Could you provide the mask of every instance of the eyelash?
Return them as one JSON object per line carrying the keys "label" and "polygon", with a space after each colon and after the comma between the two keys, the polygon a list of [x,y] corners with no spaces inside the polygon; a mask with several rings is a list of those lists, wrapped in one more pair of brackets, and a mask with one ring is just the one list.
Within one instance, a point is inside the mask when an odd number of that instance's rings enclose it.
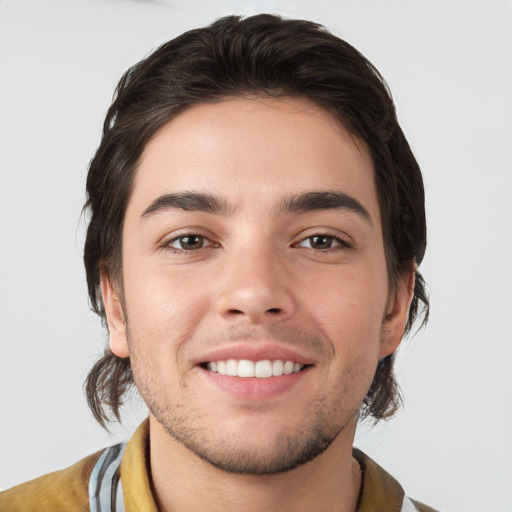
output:
{"label": "eyelash", "polygon": [[[168,250],[173,253],[178,254],[191,254],[201,249],[218,246],[205,235],[195,232],[182,234],[162,243],[161,248]],[[341,250],[352,249],[353,245],[346,240],[342,238],[324,233],[316,233],[302,239],[293,245],[293,247],[309,249],[301,245],[305,242],[310,241],[310,243],[316,238],[323,238],[330,242],[330,244],[335,243],[334,247],[330,246],[326,248],[320,249],[313,247],[308,247],[316,253],[324,254],[328,252],[332,252]],[[186,249],[182,247],[174,247],[171,245],[177,242],[181,245],[180,241],[194,237],[199,238],[202,242],[199,247]]]}
{"label": "eyelash", "polygon": [[[191,253],[195,252],[200,249],[211,247],[216,245],[206,236],[200,233],[194,232],[195,233],[185,233],[166,241],[162,244],[162,248],[166,249],[176,254]],[[173,247],[172,244],[181,240],[194,237],[198,238],[202,240],[200,247],[193,249],[189,249]],[[207,245],[203,244],[207,243]]]}
{"label": "eyelash", "polygon": [[336,251],[341,250],[352,249],[353,245],[346,240],[342,238],[332,235],[325,233],[316,233],[303,239],[294,245],[297,247],[303,247],[301,244],[307,241],[311,241],[316,238],[320,238],[327,239],[332,243],[336,243],[338,245],[328,247],[324,249],[320,249],[312,247],[309,247],[317,253],[323,253]]}

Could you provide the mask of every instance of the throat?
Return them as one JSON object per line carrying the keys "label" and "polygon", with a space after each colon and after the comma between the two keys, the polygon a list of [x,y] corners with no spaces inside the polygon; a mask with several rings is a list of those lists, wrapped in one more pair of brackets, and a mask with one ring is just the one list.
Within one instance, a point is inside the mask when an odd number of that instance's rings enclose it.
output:
{"label": "throat", "polygon": [[[284,473],[263,476],[236,474],[222,470],[199,458],[180,442],[169,435],[151,414],[150,472],[152,476],[155,500],[161,512],[238,512],[262,512],[290,512],[319,510],[326,511],[355,512],[359,497],[362,479],[360,467],[356,460],[352,458],[352,443],[341,443],[336,440],[326,452],[308,463]],[[349,451],[341,451],[346,444]]]}

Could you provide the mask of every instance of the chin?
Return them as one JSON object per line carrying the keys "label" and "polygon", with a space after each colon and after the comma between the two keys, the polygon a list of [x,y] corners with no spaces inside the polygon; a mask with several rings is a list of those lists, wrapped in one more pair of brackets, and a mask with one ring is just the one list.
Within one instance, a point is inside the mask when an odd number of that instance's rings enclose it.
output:
{"label": "chin", "polygon": [[302,427],[293,427],[283,428],[284,432],[264,436],[259,422],[257,427],[258,431],[252,436],[248,429],[232,428],[230,433],[212,435],[212,429],[202,427],[187,427],[183,421],[155,416],[168,435],[182,444],[196,456],[220,470],[234,474],[259,476],[279,474],[293,470],[309,462],[325,452],[332,443],[344,429],[347,424],[332,428],[318,412],[309,416],[309,424]]}

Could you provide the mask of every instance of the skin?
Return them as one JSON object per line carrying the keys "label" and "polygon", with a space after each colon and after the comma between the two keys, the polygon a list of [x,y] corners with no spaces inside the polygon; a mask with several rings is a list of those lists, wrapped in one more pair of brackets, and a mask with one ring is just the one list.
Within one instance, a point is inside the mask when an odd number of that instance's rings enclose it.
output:
{"label": "skin", "polygon": [[[327,112],[304,99],[254,99],[234,99],[191,107],[164,126],[145,148],[135,179],[124,222],[122,282],[113,282],[103,275],[102,288],[113,354],[130,357],[137,387],[150,409],[151,472],[158,505],[163,511],[228,510],[350,510],[356,509],[360,485],[359,469],[351,453],[359,406],[370,387],[379,359],[394,352],[402,337],[413,288],[413,275],[403,276],[395,290],[389,288],[379,208],[372,164],[367,148]],[[256,395],[247,380],[235,377],[213,380],[202,363],[216,350],[239,352],[287,350],[308,362],[307,370],[276,393]],[[352,207],[298,210],[284,207],[289,198],[312,192],[343,193],[362,206],[367,215]],[[185,209],[157,203],[160,196],[185,193],[207,194],[218,198],[224,208],[216,212]],[[242,394],[231,392],[237,382],[242,381]]]}

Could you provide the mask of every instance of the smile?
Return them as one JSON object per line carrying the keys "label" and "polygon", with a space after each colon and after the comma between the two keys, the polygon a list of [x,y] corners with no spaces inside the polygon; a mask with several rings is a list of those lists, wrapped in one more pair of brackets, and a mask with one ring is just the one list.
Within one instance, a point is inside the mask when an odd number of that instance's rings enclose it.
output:
{"label": "smile", "polygon": [[229,360],[212,361],[207,363],[206,368],[210,371],[222,375],[247,378],[265,378],[276,377],[284,375],[289,375],[300,372],[306,365],[287,360],[265,360],[253,361],[245,359],[235,360],[237,359],[227,359]]}

